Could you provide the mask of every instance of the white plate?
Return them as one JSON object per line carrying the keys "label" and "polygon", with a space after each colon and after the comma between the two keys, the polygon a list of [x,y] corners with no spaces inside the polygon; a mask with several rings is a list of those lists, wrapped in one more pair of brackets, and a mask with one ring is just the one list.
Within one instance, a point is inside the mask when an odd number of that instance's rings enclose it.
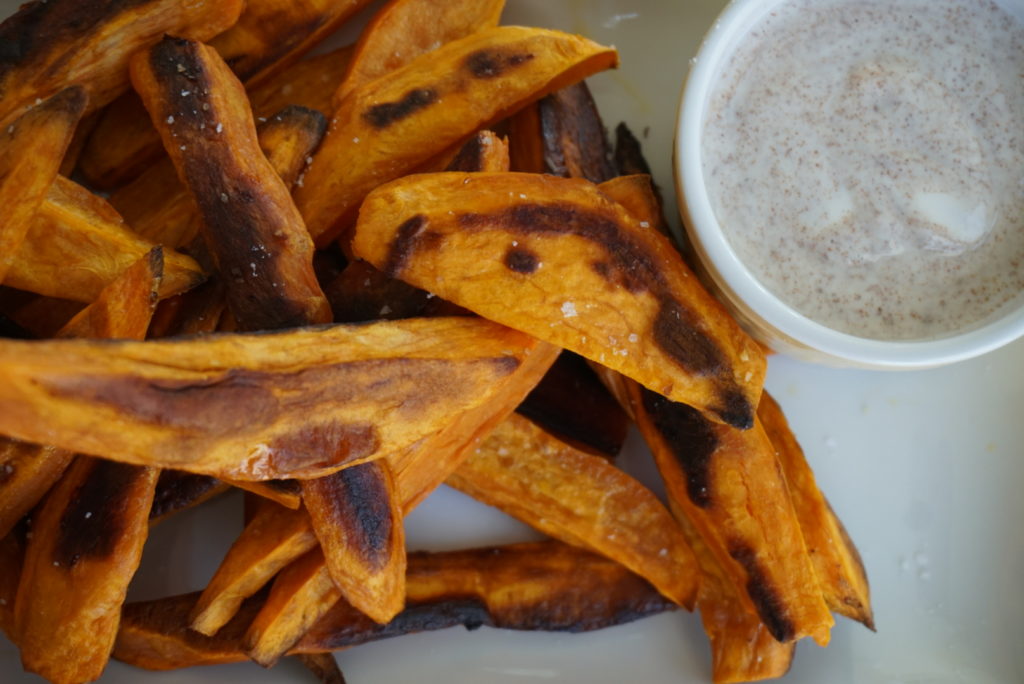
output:
{"label": "white plate", "polygon": [[[812,367],[781,357],[771,358],[768,387],[782,403],[825,491],[863,553],[872,584],[878,634],[840,618],[828,649],[801,643],[788,684],[964,682],[975,684],[1024,682],[1024,654],[1020,629],[1024,622],[1024,499],[1018,490],[1024,483],[1024,418],[1024,342],[945,369],[893,374]],[[591,634],[575,635],[454,629],[399,638],[360,647],[338,655],[349,682],[515,682],[551,680],[661,684],[710,681],[708,647],[696,616],[679,611]],[[723,4],[722,0],[575,0],[509,0],[508,22],[574,30],[621,49],[622,69],[591,80],[608,126],[625,119],[638,135],[650,128],[644,146],[661,186],[671,189],[670,146],[678,88],[700,38]],[[149,598],[203,587],[240,525],[236,501],[229,497],[155,530],[131,596]],[[439,549],[532,538],[530,530],[449,490],[436,492],[407,522],[411,548]],[[254,665],[235,665],[153,674],[112,663],[102,680],[109,683],[174,682],[262,683],[311,681],[308,675],[289,663],[267,672]],[[21,672],[15,648],[0,640],[0,681],[16,684],[40,681]],[[634,435],[625,458],[629,470],[650,476],[646,453]],[[9,13],[16,3],[0,4]]]}

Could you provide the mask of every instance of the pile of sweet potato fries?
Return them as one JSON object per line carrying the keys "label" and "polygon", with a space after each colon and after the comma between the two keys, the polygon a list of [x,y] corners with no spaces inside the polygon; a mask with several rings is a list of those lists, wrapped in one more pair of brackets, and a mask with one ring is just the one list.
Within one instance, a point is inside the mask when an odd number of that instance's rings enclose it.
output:
{"label": "pile of sweet potato fries", "polygon": [[[666,231],[658,195],[635,138],[621,125],[612,146],[583,78],[618,64],[616,50],[555,30],[498,25],[503,0],[393,0],[381,6],[353,46],[306,57],[368,0],[45,0],[28,3],[0,30],[0,376],[0,627],[20,648],[24,667],[56,683],[88,682],[100,677],[110,657],[152,670],[248,660],[270,667],[283,656],[301,657],[326,682],[341,678],[330,652],[370,640],[454,625],[577,631],[602,628],[679,606],[698,609],[711,644],[715,682],[746,681],[784,675],[798,639],[827,644],[835,612],[873,626],[867,581],[856,550],[820,491],[778,405],[762,391],[766,354],[701,286]],[[246,524],[204,591],[125,605],[151,525],[233,488],[245,489]],[[553,538],[546,542],[446,553],[406,553],[402,518],[443,482],[515,516]],[[631,422],[647,441],[666,486],[668,505],[614,464]]]}

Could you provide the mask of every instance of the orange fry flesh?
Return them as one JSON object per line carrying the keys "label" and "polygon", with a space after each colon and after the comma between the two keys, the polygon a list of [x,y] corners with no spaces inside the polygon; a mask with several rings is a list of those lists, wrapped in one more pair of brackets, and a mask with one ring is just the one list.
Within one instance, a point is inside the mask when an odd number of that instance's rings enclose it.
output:
{"label": "orange fry flesh", "polygon": [[385,272],[475,312],[601,363],[672,399],[693,405],[715,420],[744,428],[751,426],[766,367],[764,355],[721,306],[699,284],[667,239],[638,221],[588,181],[518,173],[438,173],[402,178],[373,191],[362,205],[352,244],[354,253]]}
{"label": "orange fry flesh", "polygon": [[496,27],[456,40],[414,60],[406,66],[354,89],[334,114],[329,132],[295,195],[296,202],[318,247],[332,242],[354,220],[357,207],[370,190],[409,171],[469,136],[472,132],[501,119],[533,99],[618,63],[615,51],[578,37],[554,31],[516,27]]}
{"label": "orange fry flesh", "polygon": [[691,609],[696,598],[699,572],[693,555],[672,516],[648,489],[603,458],[580,452],[552,437],[523,417],[513,413],[493,431],[447,480],[448,484],[525,522],[545,533],[569,543],[583,546],[619,562],[651,583],[670,599]]}

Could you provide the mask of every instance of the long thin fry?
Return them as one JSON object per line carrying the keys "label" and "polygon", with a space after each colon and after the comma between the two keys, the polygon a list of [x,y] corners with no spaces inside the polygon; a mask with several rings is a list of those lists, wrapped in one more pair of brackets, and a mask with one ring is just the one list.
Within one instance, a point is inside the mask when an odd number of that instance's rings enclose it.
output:
{"label": "long thin fry", "polygon": [[224,282],[228,305],[242,330],[257,330],[329,322],[332,314],[312,271],[312,242],[283,182],[260,150],[252,114],[243,87],[217,53],[206,45],[167,37],[152,48],[131,60],[132,82],[149,111],[180,176],[199,208],[205,239]]}
{"label": "long thin fry", "polygon": [[647,580],[673,601],[692,609],[697,593],[699,572],[693,555],[673,518],[652,492],[601,457],[582,453],[552,437],[523,417],[513,414],[500,424],[445,482],[482,502],[495,506],[545,533],[569,543],[583,546],[615,560]]}
{"label": "long thin fry", "polygon": [[334,114],[331,128],[294,198],[318,247],[328,244],[353,222],[358,205],[370,190],[416,167],[493,121],[500,120],[527,102],[617,63],[615,51],[578,37],[553,31],[515,27],[499,27],[475,33],[420,57],[404,67],[353,90]]}
{"label": "long thin fry", "polygon": [[222,479],[258,480],[319,476],[352,464],[398,451],[445,426],[462,413],[489,401],[541,343],[530,337],[486,321],[466,318],[433,318],[249,335],[220,335],[168,341],[133,342],[0,340],[0,424],[0,433],[129,462],[209,474]]}
{"label": "long thin fry", "polygon": [[262,506],[234,543],[190,613],[190,626],[199,633],[213,635],[231,620],[240,608],[243,601],[254,594],[271,580],[276,573],[295,559],[316,546],[317,541],[305,510],[294,511],[275,505]]}

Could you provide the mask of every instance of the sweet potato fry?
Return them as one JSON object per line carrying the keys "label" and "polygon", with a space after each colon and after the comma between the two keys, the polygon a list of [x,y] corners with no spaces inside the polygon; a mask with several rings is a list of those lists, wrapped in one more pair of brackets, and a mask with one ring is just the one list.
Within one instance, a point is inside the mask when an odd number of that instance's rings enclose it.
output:
{"label": "sweet potato fry", "polygon": [[363,31],[356,45],[346,74],[334,95],[332,110],[337,109],[344,98],[354,89],[405,65],[417,57],[433,50],[448,42],[497,25],[504,6],[504,0],[392,0],[379,10]]}
{"label": "sweet potato fry", "polygon": [[534,102],[524,107],[509,117],[508,122],[511,170],[516,172],[537,173],[545,173],[544,144],[542,136],[538,102]]}
{"label": "sweet potato fry", "polygon": [[[89,303],[96,299],[102,289],[115,279],[125,269],[148,253],[156,245],[139,237],[126,227],[117,212],[103,199],[69,180],[58,176],[35,217],[28,236],[18,252],[5,282],[10,286],[48,296]],[[184,255],[165,248],[163,256],[165,270],[159,296],[164,297],[185,291],[200,283],[205,277],[197,263]]]}
{"label": "sweet potato fry", "polygon": [[0,433],[29,441],[48,441],[58,446],[135,463],[208,474],[222,479],[255,480],[321,476],[347,465],[401,450],[450,423],[455,416],[489,401],[541,343],[525,335],[480,319],[433,318],[250,335],[219,335],[168,341],[124,342],[0,340],[0,422]]}
{"label": "sweet potato fry", "polygon": [[665,596],[692,610],[697,594],[699,571],[694,556],[671,515],[651,491],[601,457],[580,452],[552,437],[523,417],[513,414],[500,424],[445,482],[482,502],[496,507],[549,535],[569,543],[582,546],[617,561],[650,582]]}
{"label": "sweet potato fry", "polygon": [[239,480],[228,480],[230,485],[256,495],[267,501],[273,502],[288,509],[297,510],[301,507],[301,490],[298,481],[289,479],[284,480],[249,481]]}
{"label": "sweet potato fry", "polygon": [[0,42],[16,47],[6,51],[0,62],[0,127],[5,127],[39,97],[45,98],[74,83],[85,87],[89,101],[86,111],[97,110],[126,90],[128,85],[127,62],[131,54],[157,41],[166,33],[206,41],[237,22],[244,0],[200,0],[184,3],[174,0],[139,0],[132,2],[85,3],[80,0],[38,0],[24,5],[0,25]]}
{"label": "sweet potato fry", "polygon": [[818,581],[824,593],[825,600],[831,610],[863,624],[870,629],[875,629],[870,601],[870,591],[865,569],[857,550],[842,524],[817,486],[812,472],[780,406],[769,394],[763,393],[758,409],[758,417],[776,453],[786,479],[794,506]]}
{"label": "sweet potato fry", "polygon": [[444,170],[451,171],[476,172],[505,172],[509,170],[510,163],[508,145],[492,131],[480,131],[473,136],[462,146],[454,157],[449,161]]}
{"label": "sweet potato fry", "polygon": [[591,454],[612,458],[618,455],[626,438],[630,420],[584,359],[570,352],[563,352],[545,376],[516,409],[518,413],[525,416],[568,445]]}
{"label": "sweet potato fry", "polygon": [[149,514],[149,523],[151,527],[178,513],[201,504],[229,490],[231,486],[212,477],[171,470],[162,470],[157,482],[152,505]]}
{"label": "sweet potato fry", "polygon": [[748,611],[759,616],[773,637],[782,643],[811,635],[820,645],[827,645],[833,620],[821,594],[783,474],[773,448],[759,422],[750,430],[743,431],[709,421],[693,408],[672,401],[630,382],[630,396],[637,423],[654,456],[671,502],[692,524],[726,576],[731,581]]}
{"label": "sweet potato fry", "polygon": [[330,573],[321,548],[314,548],[281,572],[275,580],[266,602],[253,620],[243,639],[242,646],[251,659],[266,667],[271,666],[286,652],[325,614],[341,599],[341,591],[336,585]]}
{"label": "sweet potato fry", "polygon": [[530,101],[617,63],[617,52],[581,38],[554,31],[498,26],[449,43],[380,78],[354,89],[334,114],[331,127],[294,198],[318,247],[327,245],[353,222],[359,204],[370,190],[411,170],[492,121],[498,121]]}
{"label": "sweet potato fry", "polygon": [[[121,604],[140,560],[159,470],[79,456],[45,498],[33,522],[15,606],[15,625],[24,667],[56,682],[83,682],[98,678],[104,669],[117,632]],[[161,248],[156,248],[107,286],[95,302],[84,309],[57,334],[62,337],[99,335],[109,338],[143,339],[148,328],[157,297],[163,264]]]}
{"label": "sweet potato fry", "polygon": [[540,123],[546,173],[564,177],[583,178],[594,183],[601,183],[616,175],[609,156],[610,149],[602,121],[586,83],[581,81],[552,93],[538,102],[538,111]]}
{"label": "sweet potato fry", "polygon": [[402,178],[372,192],[362,206],[352,245],[354,253],[387,273],[478,313],[575,352],[633,378],[656,391],[697,407],[715,420],[744,428],[751,427],[766,367],[763,354],[716,300],[706,293],[667,240],[641,223],[587,181],[529,174],[474,174],[444,173]]}
{"label": "sweet potato fry", "polygon": [[386,623],[403,609],[405,594],[404,586],[406,563],[405,542],[401,502],[398,497],[394,480],[386,458],[343,469],[331,475],[302,482],[303,499],[321,547],[330,576],[343,597],[352,605],[378,623]]}
{"label": "sweet potato fry", "polygon": [[[162,251],[156,248],[128,269],[102,291],[94,303],[86,307],[57,333],[58,337],[142,338],[146,331],[162,276]],[[0,441],[0,537],[6,535],[18,520],[28,513],[57,481],[71,463],[73,455],[70,451],[3,438]]]}
{"label": "sweet potato fry", "polygon": [[[552,541],[433,554],[420,552],[410,554],[407,578],[408,606],[388,625],[378,625],[341,600],[321,618],[293,649],[291,653],[318,653],[341,649],[379,639],[458,625],[474,628],[485,624],[501,628],[579,632],[603,628],[673,609],[673,605],[645,582],[618,564],[584,550]],[[212,639],[188,629],[187,615],[196,593],[127,605],[113,657],[150,670],[167,670],[202,664],[236,662],[246,659],[236,632],[258,607],[258,599],[249,599],[234,620]]]}
{"label": "sweet potato fry", "polygon": [[388,276],[362,260],[355,260],[348,264],[340,274],[323,288],[334,313],[336,322],[356,322],[378,320],[397,320],[421,316],[471,314],[411,285]]}
{"label": "sweet potato fry", "polygon": [[[130,91],[106,108],[87,142],[80,159],[79,169],[88,182],[98,188],[107,190],[137,183],[138,177],[148,172],[148,168],[166,159],[160,138],[137,94]],[[253,113],[259,119],[266,118],[290,105],[297,105],[323,112],[330,111],[331,92],[340,81],[348,62],[352,46],[346,46],[328,53],[311,57],[294,64],[249,90]]]}
{"label": "sweet potato fry", "polygon": [[290,105],[270,117],[259,126],[258,133],[259,146],[273,169],[287,189],[291,189],[320,143],[325,132],[327,123],[326,119],[320,112],[296,105]]}
{"label": "sweet potato fry", "polygon": [[331,312],[312,270],[312,242],[283,182],[260,150],[252,115],[243,87],[217,53],[206,45],[167,37],[153,47],[130,60],[132,82],[146,106],[179,175],[199,208],[205,242],[223,279],[228,306],[241,330],[258,330],[330,322]]}
{"label": "sweet potato fry", "polygon": [[316,546],[317,542],[307,513],[303,510],[294,511],[275,505],[262,506],[236,540],[192,609],[190,615],[190,625],[195,631],[208,635],[214,635],[235,616],[244,600],[255,594],[283,568],[300,556]]}
{"label": "sweet potato fry", "polygon": [[64,155],[86,103],[85,89],[75,86],[61,91],[23,114],[7,127],[6,132],[0,135],[0,282],[4,281],[30,228],[34,216],[45,198],[48,188],[57,175]]}

